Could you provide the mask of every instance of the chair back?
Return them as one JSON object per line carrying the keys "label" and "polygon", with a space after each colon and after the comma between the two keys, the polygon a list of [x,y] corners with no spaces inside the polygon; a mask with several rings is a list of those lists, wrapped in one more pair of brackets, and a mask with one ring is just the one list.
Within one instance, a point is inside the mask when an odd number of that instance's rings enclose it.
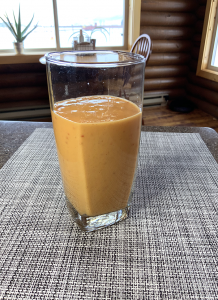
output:
{"label": "chair back", "polygon": [[150,36],[146,34],[143,34],[139,36],[134,43],[130,51],[130,52],[143,55],[147,61],[148,58],[151,52],[151,41]]}

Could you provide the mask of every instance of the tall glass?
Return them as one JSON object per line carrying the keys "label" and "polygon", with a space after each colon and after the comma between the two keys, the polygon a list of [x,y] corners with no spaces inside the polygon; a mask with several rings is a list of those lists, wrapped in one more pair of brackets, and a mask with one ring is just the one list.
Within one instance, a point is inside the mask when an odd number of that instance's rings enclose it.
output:
{"label": "tall glass", "polygon": [[82,230],[91,231],[111,225],[127,217],[132,197],[139,145],[142,117],[145,61],[144,57],[136,54],[117,51],[89,51],[75,52],[55,52],[46,54],[46,63],[51,112],[59,162],[68,209],[73,218]]}

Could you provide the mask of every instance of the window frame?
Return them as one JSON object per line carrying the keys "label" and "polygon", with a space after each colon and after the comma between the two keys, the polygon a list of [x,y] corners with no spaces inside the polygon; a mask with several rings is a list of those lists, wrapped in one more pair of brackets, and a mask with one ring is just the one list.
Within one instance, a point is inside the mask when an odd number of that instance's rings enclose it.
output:
{"label": "window frame", "polygon": [[[141,0],[125,0],[128,1],[128,5],[126,5],[126,8],[128,12],[127,24],[125,25],[128,27],[128,31],[126,31],[128,43],[128,45],[124,51],[130,51],[131,47],[135,40],[139,37],[140,33],[140,29],[141,7]],[[25,49],[23,54],[17,54],[16,55],[14,51],[9,53],[9,52],[5,53],[5,52],[0,53],[0,65],[3,64],[11,64],[32,63],[39,63],[39,59],[47,52],[52,52],[45,49],[37,49],[37,51],[27,52],[26,53]]]}
{"label": "window frame", "polygon": [[[52,0],[53,8],[54,24],[56,43],[56,47],[50,48],[38,48],[24,49],[25,54],[29,54],[33,53],[42,52],[63,51],[68,51],[72,50],[72,47],[60,47],[60,41],[59,30],[58,19],[57,2],[56,0]],[[124,45],[122,46],[118,46],[100,47],[96,47],[97,50],[122,50],[127,49],[128,45],[128,27],[129,7],[129,1],[131,0],[123,0],[124,6]],[[14,53],[14,49],[7,49],[1,50],[0,48],[0,54],[12,54]],[[139,1],[141,4],[141,0]]]}
{"label": "window frame", "polygon": [[217,12],[218,0],[207,0],[203,29],[202,34],[200,50],[199,55],[196,75],[204,78],[218,82],[218,68],[210,65],[213,50],[215,35],[215,27],[217,18],[216,17]]}

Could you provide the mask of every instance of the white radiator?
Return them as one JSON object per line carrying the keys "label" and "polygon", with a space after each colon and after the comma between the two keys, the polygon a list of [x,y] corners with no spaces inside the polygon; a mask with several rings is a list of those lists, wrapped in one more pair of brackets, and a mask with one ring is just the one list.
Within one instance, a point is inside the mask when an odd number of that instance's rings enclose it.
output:
{"label": "white radiator", "polygon": [[19,110],[21,109],[14,111],[16,110],[10,111],[0,111],[0,120],[19,120],[32,119],[46,117],[50,117],[50,108],[41,108],[37,109],[31,109]]}
{"label": "white radiator", "polygon": [[167,104],[167,100],[168,96],[167,94],[162,94],[164,95],[156,95],[155,97],[155,95],[151,97],[152,96],[144,96],[143,101],[143,107],[158,106],[165,106]]}

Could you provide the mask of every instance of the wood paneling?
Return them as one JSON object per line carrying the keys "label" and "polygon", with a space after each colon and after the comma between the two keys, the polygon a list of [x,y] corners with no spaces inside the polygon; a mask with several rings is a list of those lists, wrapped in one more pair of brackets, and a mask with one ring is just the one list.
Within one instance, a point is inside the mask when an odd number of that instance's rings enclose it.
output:
{"label": "wood paneling", "polygon": [[195,27],[195,33],[193,37],[194,44],[191,50],[191,60],[189,65],[190,69],[187,77],[186,94],[187,99],[188,99],[194,103],[200,108],[206,112],[218,118],[218,83],[198,76],[196,76],[198,58],[199,54],[201,37],[202,33],[206,4],[206,0],[202,0],[198,2],[198,6],[194,12],[196,16],[197,20]]}
{"label": "wood paneling", "polygon": [[201,6],[197,9],[196,14],[197,18],[203,20],[204,18],[206,7],[204,4],[203,6]]}
{"label": "wood paneling", "polygon": [[175,65],[188,65],[188,64],[190,60],[190,54],[186,53],[152,53],[149,58],[148,63],[147,61],[147,66],[158,66]]}
{"label": "wood paneling", "polygon": [[44,72],[45,74],[46,69],[45,65],[43,65],[40,63],[27,63],[23,64],[0,64],[0,74],[4,74],[19,73],[33,73]]}
{"label": "wood paneling", "polygon": [[141,26],[174,26],[172,27],[181,26],[189,26],[195,24],[196,20],[196,16],[190,13],[176,13],[162,12],[158,12],[142,11],[141,14]]}
{"label": "wood paneling", "polygon": [[187,91],[189,95],[192,95],[198,98],[199,98],[204,101],[212,104],[218,106],[218,101],[217,92],[213,91],[210,90],[200,86],[191,84],[192,83],[188,83],[187,86]]}
{"label": "wood paneling", "polygon": [[184,77],[172,77],[170,78],[159,78],[145,79],[144,84],[144,90],[159,90],[171,88],[174,88],[174,86],[182,88],[186,83],[186,78]]}
{"label": "wood paneling", "polygon": [[217,92],[218,94],[218,86],[217,82],[202,78],[203,77],[195,76],[197,75],[193,72],[189,72],[188,77],[188,81],[193,84],[200,87]]}
{"label": "wood paneling", "polygon": [[203,22],[204,24],[203,20],[198,20],[195,24],[195,31],[201,33],[203,29]]}
{"label": "wood paneling", "polygon": [[13,88],[4,88],[0,89],[0,103],[8,101],[10,108],[10,102],[13,101],[22,101],[26,100],[30,101],[38,99],[47,99],[48,102],[48,91],[47,86],[41,86],[37,87],[31,86],[33,87],[16,87],[12,89]]}
{"label": "wood paneling", "polygon": [[197,59],[195,60],[193,59],[191,60],[189,65],[190,69],[191,72],[195,72],[196,73],[198,61]]}
{"label": "wood paneling", "polygon": [[[38,63],[26,63],[24,64],[8,64],[0,65],[0,119],[2,115],[2,119],[4,113],[9,112],[18,111],[17,117],[19,117],[19,111],[25,111],[39,109],[49,109],[49,101],[47,84],[46,75],[46,70],[45,65]],[[16,113],[14,113],[15,117],[16,120]],[[38,120],[41,120],[40,115]]]}
{"label": "wood paneling", "polygon": [[147,66],[145,69],[145,79],[150,78],[157,78],[170,77],[174,76],[177,77],[186,76],[186,75],[188,72],[188,66],[184,65],[169,65],[165,66]]}
{"label": "wood paneling", "polygon": [[199,52],[199,47],[194,46],[191,51],[191,55],[192,59],[197,60],[198,60]]}
{"label": "wood paneling", "polygon": [[196,104],[196,106],[209,114],[217,118],[218,118],[218,106],[212,104],[198,98],[194,97],[190,95],[187,95],[187,99]]}
{"label": "wood paneling", "polygon": [[197,1],[183,0],[170,0],[172,1],[166,0],[142,0],[141,7],[143,12],[144,11],[155,11],[174,12],[192,12],[196,9],[197,5]]}
{"label": "wood paneling", "polygon": [[197,1],[181,0],[142,0],[141,5],[141,22],[140,33],[146,33],[151,36],[152,44],[152,53],[149,58],[145,71],[145,80],[144,87],[146,96],[154,96],[162,93],[168,94],[171,99],[183,96],[185,96],[185,89],[187,81],[187,75],[189,71],[188,65],[189,66],[191,58],[191,51],[193,44],[193,35],[195,31],[195,26],[197,19],[194,12],[198,9],[198,5]]}
{"label": "wood paneling", "polygon": [[0,88],[4,88],[9,87],[9,88],[16,87],[21,87],[26,86],[24,87],[39,86],[46,86],[47,84],[46,74],[45,72],[43,73],[18,73],[4,74],[0,74]]}
{"label": "wood paneling", "polygon": [[175,40],[179,39],[177,40],[185,39],[183,40],[191,39],[193,36],[194,32],[194,28],[192,27],[171,27],[163,26],[157,27],[159,26],[141,26],[140,30],[140,34],[144,34],[146,33],[150,36],[152,40],[158,40],[163,39],[167,40],[168,39]]}
{"label": "wood paneling", "polygon": [[155,53],[177,53],[190,52],[190,50],[192,46],[192,41],[190,40],[181,40],[183,41],[177,40],[152,40],[152,52]]}

